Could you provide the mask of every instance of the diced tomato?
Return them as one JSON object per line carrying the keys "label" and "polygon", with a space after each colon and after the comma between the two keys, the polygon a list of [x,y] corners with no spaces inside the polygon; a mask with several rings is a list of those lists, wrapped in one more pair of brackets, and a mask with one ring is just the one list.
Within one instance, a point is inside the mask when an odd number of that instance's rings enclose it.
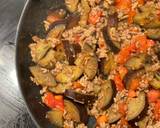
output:
{"label": "diced tomato", "polygon": [[57,108],[61,110],[64,110],[64,103],[63,96],[59,95],[58,96],[54,96],[51,92],[48,92],[44,94],[44,98],[43,101],[46,105],[47,106],[52,109],[53,108]]}
{"label": "diced tomato", "polygon": [[155,89],[151,90],[147,93],[149,103],[150,102],[156,102],[160,97],[160,91],[158,90],[153,90]]}
{"label": "diced tomato", "polygon": [[160,8],[157,12],[157,16],[160,21]]}
{"label": "diced tomato", "polygon": [[108,121],[108,119],[106,115],[102,115],[98,117],[97,120],[97,124],[99,124],[99,125]]}
{"label": "diced tomato", "polygon": [[74,82],[73,85],[74,90],[75,89],[79,88],[83,88],[83,86],[78,82]]}
{"label": "diced tomato", "polygon": [[154,46],[155,44],[156,43],[152,40],[149,40],[148,38],[147,42],[147,46],[150,47]]}
{"label": "diced tomato", "polygon": [[145,53],[148,49],[149,48],[151,47],[156,43],[152,40],[146,39],[148,38],[144,35],[139,35],[132,38],[134,39],[131,40],[131,44],[121,49],[122,50],[118,53],[117,58],[117,63],[122,64],[124,64],[129,58],[132,52],[140,52]]}
{"label": "diced tomato", "polygon": [[129,45],[121,49],[122,50],[118,53],[117,57],[117,61],[119,64],[123,64],[127,61],[130,56],[131,53],[136,50],[136,46],[135,43],[133,43]]}
{"label": "diced tomato", "polygon": [[152,40],[146,39],[148,38],[144,35],[137,35],[139,36],[135,36],[132,40],[132,42],[136,43],[137,51],[137,52],[141,52],[145,53],[148,49],[149,48],[151,47],[156,43]]}
{"label": "diced tomato", "polygon": [[136,78],[132,80],[131,79],[130,88],[131,90],[135,90],[139,87],[140,83],[139,85],[140,80]]}
{"label": "diced tomato", "polygon": [[144,5],[145,1],[143,0],[137,0],[139,5]]}
{"label": "diced tomato", "polygon": [[75,35],[74,38],[75,43],[79,43],[80,41],[80,37],[82,36],[78,35]]}
{"label": "diced tomato", "polygon": [[91,10],[90,14],[89,12],[88,22],[89,24],[93,24],[94,25],[98,22],[99,22],[100,19],[102,15],[102,11],[100,10]]}
{"label": "diced tomato", "polygon": [[154,116],[157,121],[160,121],[160,100],[157,100],[156,104],[155,102],[154,111]]}
{"label": "diced tomato", "polygon": [[115,5],[118,9],[125,10],[129,10],[130,9],[132,5],[132,1],[130,0],[117,0],[115,1]]}
{"label": "diced tomato", "polygon": [[118,104],[118,108],[119,114],[120,112],[122,116],[125,116],[126,115],[127,107],[126,103],[122,102],[121,102],[119,103]]}
{"label": "diced tomato", "polygon": [[118,91],[122,91],[124,89],[124,85],[121,78],[120,74],[117,73],[114,77],[114,81],[116,86],[116,88]]}
{"label": "diced tomato", "polygon": [[128,97],[131,98],[137,97],[136,96],[136,91],[134,90],[129,90],[128,93]]}
{"label": "diced tomato", "polygon": [[132,24],[133,23],[133,19],[136,14],[136,11],[131,9],[128,13],[128,24]]}

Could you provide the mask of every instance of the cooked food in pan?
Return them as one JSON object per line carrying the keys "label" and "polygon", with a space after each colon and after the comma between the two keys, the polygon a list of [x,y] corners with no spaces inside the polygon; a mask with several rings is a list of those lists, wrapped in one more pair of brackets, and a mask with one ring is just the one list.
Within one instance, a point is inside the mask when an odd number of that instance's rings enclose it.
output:
{"label": "cooked food in pan", "polygon": [[42,103],[51,110],[46,113],[46,117],[50,122],[59,127],[70,128],[160,128],[160,0],[65,0],[65,8],[49,9],[48,14],[44,22],[44,26],[46,30],[46,38],[41,38],[37,36],[33,36],[33,41],[29,46],[31,53],[32,61],[35,63],[29,67],[31,74],[31,79],[36,85],[41,87]]}

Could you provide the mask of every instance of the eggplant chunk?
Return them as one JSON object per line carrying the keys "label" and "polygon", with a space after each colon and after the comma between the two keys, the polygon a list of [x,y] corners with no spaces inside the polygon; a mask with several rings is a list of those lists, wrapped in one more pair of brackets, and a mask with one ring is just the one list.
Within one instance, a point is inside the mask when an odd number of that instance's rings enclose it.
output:
{"label": "eggplant chunk", "polygon": [[109,15],[108,20],[107,26],[102,29],[103,35],[104,38],[106,43],[112,52],[117,53],[120,51],[120,43],[114,40],[111,35],[112,31],[112,30],[116,28],[118,24],[118,14],[117,13],[113,13],[115,14]]}
{"label": "eggplant chunk", "polygon": [[105,75],[107,75],[111,72],[109,71],[112,71],[116,65],[115,61],[114,60],[114,56],[110,53],[109,52],[109,56],[108,60],[104,59],[101,60],[100,64],[100,68],[101,72]]}
{"label": "eggplant chunk", "polygon": [[66,61],[66,57],[65,50],[63,44],[64,43],[61,43],[57,45],[55,49],[56,49],[55,56],[56,60],[61,62],[62,61]]}
{"label": "eggplant chunk", "polygon": [[55,18],[62,19],[66,16],[67,13],[65,9],[59,8],[61,9],[51,9],[48,11],[48,15],[46,20],[50,23],[51,23],[55,22]]}
{"label": "eggplant chunk", "polygon": [[74,102],[74,106],[75,104],[78,109],[80,113],[80,118],[81,122],[84,122],[82,123],[87,124],[89,116],[88,118],[88,114],[87,109],[85,105]]}
{"label": "eggplant chunk", "polygon": [[155,74],[155,77],[151,80],[149,84],[154,88],[156,89],[160,89],[160,72],[157,71]]}
{"label": "eggplant chunk", "polygon": [[64,66],[64,69],[60,72],[56,74],[55,78],[57,82],[64,83],[72,82],[76,80],[82,75],[83,71],[80,67],[76,66]]}
{"label": "eggplant chunk", "polygon": [[81,26],[85,26],[87,24],[89,12],[90,12],[90,8],[88,0],[81,0],[82,13],[80,18],[79,25]]}
{"label": "eggplant chunk", "polygon": [[63,111],[62,111],[58,109],[55,108],[50,111],[46,113],[48,114],[46,115],[47,119],[49,119],[50,122],[55,125],[59,127],[63,127]]}
{"label": "eggplant chunk", "polygon": [[111,83],[112,85],[111,81],[107,80],[109,81],[104,81],[103,85],[102,83],[101,91],[99,95],[100,99],[98,101],[98,106],[103,109],[103,108],[110,107],[107,105],[109,105],[113,98],[113,91],[112,87]]}
{"label": "eggplant chunk", "polygon": [[145,107],[146,101],[146,97],[144,92],[140,92],[136,98],[134,98],[130,99],[127,105],[128,111],[127,112],[127,116],[126,117],[128,121],[132,120],[139,116],[144,109]]}
{"label": "eggplant chunk", "polygon": [[63,31],[65,30],[66,26],[66,21],[65,20],[62,20],[54,22],[50,25],[48,32],[46,33],[48,33],[46,39],[48,40],[52,40],[52,39],[60,37]]}
{"label": "eggplant chunk", "polygon": [[87,127],[90,128],[96,128],[96,122],[97,124],[96,119],[96,118],[92,116],[90,116],[88,120]]}
{"label": "eggplant chunk", "polygon": [[64,94],[65,96],[75,101],[75,102],[83,104],[92,105],[97,98],[96,96],[92,95],[84,94],[76,92],[73,90],[66,90]]}
{"label": "eggplant chunk", "polygon": [[65,0],[65,4],[68,10],[72,13],[77,11],[79,0]]}
{"label": "eggplant chunk", "polygon": [[145,117],[141,120],[137,122],[139,128],[146,128],[147,124],[149,120],[149,118],[147,116]]}
{"label": "eggplant chunk", "polygon": [[160,80],[154,79],[150,82],[150,84],[151,86],[156,89],[160,89]]}
{"label": "eggplant chunk", "polygon": [[69,16],[67,19],[67,25],[66,29],[70,29],[78,25],[78,24],[80,20],[80,14],[76,12],[77,13],[74,13],[70,15]]}
{"label": "eggplant chunk", "polygon": [[137,70],[143,67],[145,63],[146,58],[146,54],[142,54],[144,53],[138,55],[134,56],[133,56],[126,62],[125,66],[130,70]]}
{"label": "eggplant chunk", "polygon": [[74,63],[76,63],[74,64],[80,67],[84,68],[84,66],[86,59],[90,57],[88,54],[83,52],[84,53],[80,53],[77,57]]}
{"label": "eggplant chunk", "polygon": [[70,89],[72,87],[70,85],[66,84],[58,84],[57,86],[53,87],[49,87],[49,90],[54,93],[59,94],[63,94],[64,93],[66,89]]}
{"label": "eggplant chunk", "polygon": [[48,42],[44,41],[40,41],[42,42],[38,42],[36,46],[35,54],[35,58],[37,62],[38,61],[43,58],[51,47],[51,46]]}
{"label": "eggplant chunk", "polygon": [[95,76],[97,72],[98,68],[98,62],[96,57],[94,56],[90,56],[84,66],[84,71],[85,75],[89,78],[87,79],[93,79]]}
{"label": "eggplant chunk", "polygon": [[121,114],[118,112],[118,108],[116,104],[114,104],[107,110],[108,114],[108,122],[110,123],[114,123],[120,119],[121,118]]}
{"label": "eggplant chunk", "polygon": [[141,75],[142,76],[145,72],[145,70],[143,69],[138,69],[140,70],[132,71],[127,73],[124,78],[124,82],[126,87],[126,89],[130,89],[130,86],[134,79],[139,79]]}
{"label": "eggplant chunk", "polygon": [[42,86],[56,86],[57,85],[55,80],[53,76],[50,72],[44,73],[43,72],[41,69],[41,67],[37,66],[30,66],[29,68],[37,83],[41,85]]}
{"label": "eggplant chunk", "polygon": [[149,39],[150,38],[151,39],[160,41],[160,29],[147,29],[146,32],[145,32]]}
{"label": "eggplant chunk", "polygon": [[145,5],[140,8],[140,12],[137,13],[134,17],[134,22],[139,25],[145,28],[159,28],[160,26],[160,21],[156,13],[157,10],[154,4],[149,5],[147,4]]}
{"label": "eggplant chunk", "polygon": [[117,53],[121,50],[119,48],[121,47],[117,45],[119,44],[117,43],[116,43],[111,39],[110,32],[110,28],[106,27],[105,26],[102,30],[104,39],[105,39],[105,42],[112,52]]}
{"label": "eggplant chunk", "polygon": [[80,122],[80,113],[78,109],[72,102],[68,100],[64,100],[64,108],[66,112],[65,119],[70,120],[72,120],[76,122]]}
{"label": "eggplant chunk", "polygon": [[116,13],[114,13],[111,15],[109,15],[108,20],[107,27],[111,28],[112,27],[117,27],[118,25],[118,13],[114,12]]}
{"label": "eggplant chunk", "polygon": [[56,60],[55,57],[55,51],[53,50],[49,50],[45,57],[44,57],[40,60],[38,62],[39,65],[46,68],[51,69],[55,67]]}
{"label": "eggplant chunk", "polygon": [[64,52],[62,52],[56,51],[54,56],[56,60],[56,61],[63,62],[66,60],[66,56]]}
{"label": "eggplant chunk", "polygon": [[92,46],[87,43],[85,43],[82,48],[82,52],[91,54],[94,53],[94,49],[91,47]]}
{"label": "eggplant chunk", "polygon": [[78,44],[72,44],[68,42],[70,41],[66,40],[62,42],[64,43],[63,44],[67,58],[68,61],[70,65],[73,65],[76,58],[76,55],[81,52],[81,46]]}

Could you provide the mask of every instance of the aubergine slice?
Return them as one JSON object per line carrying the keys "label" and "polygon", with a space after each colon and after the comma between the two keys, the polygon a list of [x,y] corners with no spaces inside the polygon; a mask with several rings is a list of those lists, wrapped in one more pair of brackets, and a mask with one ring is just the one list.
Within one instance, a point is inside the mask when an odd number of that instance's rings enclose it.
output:
{"label": "aubergine slice", "polygon": [[64,108],[66,112],[65,117],[65,119],[70,120],[72,120],[76,122],[80,122],[80,113],[78,109],[72,102],[68,100],[64,100]]}
{"label": "aubergine slice", "polygon": [[57,84],[53,76],[50,72],[44,73],[43,72],[41,69],[41,67],[37,66],[30,66],[29,68],[37,83],[41,85],[42,86],[56,86]]}
{"label": "aubergine slice", "polygon": [[64,52],[56,51],[54,55],[54,56],[56,60],[57,61],[62,62],[66,61],[66,56]]}
{"label": "aubergine slice", "polygon": [[79,25],[81,26],[83,26],[87,25],[88,17],[90,10],[89,1],[87,0],[81,0],[82,13],[80,18]]}
{"label": "aubergine slice", "polygon": [[107,60],[103,58],[100,63],[100,71],[103,75],[107,75],[111,72],[109,71],[112,71],[116,65],[115,60],[114,62],[114,57],[111,52],[110,54],[109,52],[108,58],[109,56],[108,60]]}
{"label": "aubergine slice", "polygon": [[105,81],[104,82],[101,86],[101,90],[99,94],[100,99],[98,101],[98,106],[103,109],[104,107],[105,109],[111,106],[108,106],[112,104],[110,104],[113,98],[113,92],[114,94],[111,81],[107,80]]}
{"label": "aubergine slice", "polygon": [[42,67],[50,69],[54,68],[55,66],[56,61],[55,56],[55,51],[53,50],[49,50],[47,54],[46,53],[45,57],[43,57],[40,61],[39,59],[38,64]]}
{"label": "aubergine slice", "polygon": [[116,122],[121,118],[121,114],[118,112],[118,108],[116,104],[112,104],[112,106],[107,110],[108,114],[108,123],[110,123],[111,124]]}
{"label": "aubergine slice", "polygon": [[112,40],[110,36],[109,31],[107,27],[104,27],[102,31],[103,31],[103,35],[106,43],[112,52],[116,54],[117,53],[121,50],[118,48],[120,46],[117,47],[113,41]]}
{"label": "aubergine slice", "polygon": [[132,120],[138,117],[144,109],[146,105],[146,97],[144,92],[140,92],[136,98],[131,98],[128,103],[127,106],[128,111],[127,112],[127,116],[126,117],[128,121]]}
{"label": "aubergine slice", "polygon": [[143,67],[145,63],[146,59],[146,54],[141,53],[135,56],[133,56],[129,59],[127,61],[125,65],[129,70],[137,70]]}
{"label": "aubergine slice", "polygon": [[84,94],[73,91],[75,90],[67,89],[64,94],[67,98],[71,99],[76,102],[78,103],[85,104],[89,105],[90,106],[94,103],[97,98],[95,95]]}
{"label": "aubergine slice", "polygon": [[51,46],[47,41],[43,40],[39,42],[37,42],[37,43],[35,51],[35,60],[38,61],[43,58],[51,47]]}
{"label": "aubergine slice", "polygon": [[140,10],[134,17],[134,22],[139,25],[145,28],[159,28],[160,26],[160,21],[156,13],[155,12],[157,11],[156,7],[154,3],[150,4],[146,4],[140,8]]}
{"label": "aubergine slice", "polygon": [[92,80],[95,76],[97,72],[98,68],[98,62],[96,57],[94,56],[89,56],[91,57],[87,57],[89,58],[87,59],[85,64],[84,67],[84,73],[87,77],[88,79]]}
{"label": "aubergine slice", "polygon": [[65,83],[72,82],[76,80],[82,75],[83,71],[80,67],[76,66],[73,66],[68,65],[64,66],[64,69],[60,72],[58,72],[55,76],[56,81],[61,83]]}
{"label": "aubergine slice", "polygon": [[46,20],[50,23],[56,22],[55,21],[55,17],[59,19],[62,19],[66,16],[67,12],[65,9],[59,8],[61,9],[51,9],[48,11],[48,15]]}
{"label": "aubergine slice", "polygon": [[77,12],[75,12],[71,14],[67,17],[66,21],[67,19],[67,25],[66,29],[70,29],[78,25],[78,24],[80,20],[80,14]]}
{"label": "aubergine slice", "polygon": [[96,128],[96,124],[97,122],[95,117],[94,116],[90,116],[88,119],[87,127],[90,128]]}
{"label": "aubergine slice", "polygon": [[82,123],[87,124],[89,118],[87,110],[87,107],[83,104],[81,104],[74,102],[74,104],[78,109],[80,113],[80,118],[81,122],[84,122]]}
{"label": "aubergine slice", "polygon": [[82,52],[89,54],[93,54],[94,52],[94,48],[93,50],[92,46],[87,43],[84,43],[83,47],[82,45]]}
{"label": "aubergine slice", "polygon": [[63,111],[62,111],[59,109],[53,108],[55,109],[50,110],[52,111],[47,112],[46,116],[47,118],[47,120],[48,118],[50,122],[58,127],[62,127],[61,128],[63,127],[63,119],[64,121],[63,116]]}
{"label": "aubergine slice", "polygon": [[149,84],[154,88],[156,89],[160,89],[160,71],[158,72],[159,71],[155,72],[154,78],[151,80]]}
{"label": "aubergine slice", "polygon": [[52,92],[56,94],[63,94],[64,93],[66,89],[70,89],[72,87],[70,85],[66,84],[58,84],[57,86],[53,87],[49,87],[48,89]]}
{"label": "aubergine slice", "polygon": [[143,75],[145,72],[145,70],[143,69],[138,69],[140,70],[130,71],[125,75],[123,82],[124,81],[126,89],[130,89],[130,85],[133,80],[138,78],[139,80],[139,77]]}
{"label": "aubergine slice", "polygon": [[112,39],[111,33],[112,29],[117,27],[118,23],[118,15],[119,14],[115,13],[113,14],[108,17],[108,22],[107,26],[102,29],[103,35],[104,38],[106,43],[112,52],[117,53],[120,51],[120,44]]}
{"label": "aubergine slice", "polygon": [[76,58],[76,55],[81,52],[81,46],[78,44],[73,44],[69,43],[69,41],[68,40],[64,40],[63,42],[63,46],[65,50],[65,53],[67,57],[67,59],[70,65],[74,65],[74,62]]}
{"label": "aubergine slice", "polygon": [[160,80],[158,80],[154,78],[150,83],[151,86],[156,89],[160,89]]}
{"label": "aubergine slice", "polygon": [[149,39],[150,38],[151,39],[160,41],[160,29],[147,29],[146,32],[145,32]]}
{"label": "aubergine slice", "polygon": [[81,52],[77,57],[74,63],[76,64],[74,65],[76,65],[83,68],[84,67],[85,59],[86,58],[89,56],[88,54],[84,53]]}
{"label": "aubergine slice", "polygon": [[145,116],[142,120],[138,121],[137,124],[139,128],[146,128],[147,126],[148,120],[149,122],[149,117]]}
{"label": "aubergine slice", "polygon": [[77,11],[79,0],[65,0],[65,4],[68,10],[72,13]]}
{"label": "aubergine slice", "polygon": [[56,21],[52,23],[49,27],[48,32],[47,30],[47,35],[46,39],[49,40],[51,40],[55,38],[61,37],[62,32],[66,29],[66,21],[64,20],[58,20],[60,21]]}
{"label": "aubergine slice", "polygon": [[111,28],[112,27],[117,27],[118,25],[118,14],[119,13],[115,12],[114,13],[109,15],[108,20],[107,27]]}
{"label": "aubergine slice", "polygon": [[104,38],[106,43],[112,52],[116,54],[120,51],[120,43],[117,42],[113,40],[111,36],[111,32],[112,28],[113,28],[115,27],[110,27],[110,25],[107,26],[102,29],[103,35]]}

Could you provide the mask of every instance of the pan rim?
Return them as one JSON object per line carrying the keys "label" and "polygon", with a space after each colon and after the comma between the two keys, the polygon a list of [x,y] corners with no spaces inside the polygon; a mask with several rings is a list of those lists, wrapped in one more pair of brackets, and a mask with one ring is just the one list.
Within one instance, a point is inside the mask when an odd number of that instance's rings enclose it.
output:
{"label": "pan rim", "polygon": [[15,61],[16,75],[19,90],[22,97],[24,101],[25,105],[25,106],[27,109],[27,111],[31,117],[31,118],[36,126],[37,128],[41,128],[41,127],[38,123],[36,119],[33,115],[33,114],[30,109],[28,105],[27,101],[23,93],[21,83],[20,85],[19,73],[18,58],[18,44],[20,36],[21,28],[22,28],[23,20],[28,9],[30,4],[31,4],[32,0],[26,0],[25,4],[21,13],[21,16],[20,16],[16,31],[15,41],[16,49]]}

